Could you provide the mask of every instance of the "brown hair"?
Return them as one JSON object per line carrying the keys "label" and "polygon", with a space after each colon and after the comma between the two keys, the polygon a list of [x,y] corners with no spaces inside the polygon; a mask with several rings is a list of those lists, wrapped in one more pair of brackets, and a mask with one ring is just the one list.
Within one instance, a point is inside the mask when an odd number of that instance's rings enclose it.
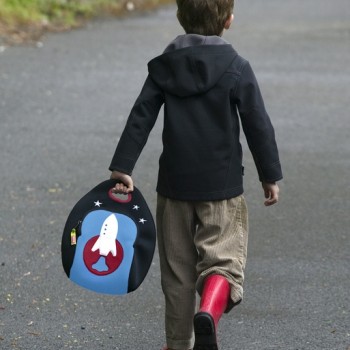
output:
{"label": "brown hair", "polygon": [[191,34],[189,33],[204,35],[221,35],[223,31],[226,22],[233,12],[234,0],[176,0],[178,8],[177,16],[180,23],[186,33]]}

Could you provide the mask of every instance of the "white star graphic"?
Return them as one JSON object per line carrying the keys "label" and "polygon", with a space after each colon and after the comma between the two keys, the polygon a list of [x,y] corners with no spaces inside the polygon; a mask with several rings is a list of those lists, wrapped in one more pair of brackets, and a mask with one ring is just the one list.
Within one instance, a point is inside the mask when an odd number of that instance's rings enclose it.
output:
{"label": "white star graphic", "polygon": [[134,205],[133,208],[133,210],[138,210],[140,207],[138,205]]}
{"label": "white star graphic", "polygon": [[144,224],[147,220],[143,219],[145,218],[140,218],[139,220],[139,224],[140,223]]}
{"label": "white star graphic", "polygon": [[103,203],[98,200],[95,202],[94,203],[96,207],[100,207]]}

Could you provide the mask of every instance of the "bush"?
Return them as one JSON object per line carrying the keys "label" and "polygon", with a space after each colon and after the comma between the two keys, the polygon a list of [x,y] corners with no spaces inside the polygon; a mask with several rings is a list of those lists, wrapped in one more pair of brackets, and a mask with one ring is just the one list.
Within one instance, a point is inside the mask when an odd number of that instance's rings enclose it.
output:
{"label": "bush", "polygon": [[[121,11],[127,1],[125,0],[0,0],[0,21],[3,25],[10,26],[18,26],[38,24],[42,23],[55,26],[73,26],[78,24],[81,20],[89,18],[94,15],[104,12],[115,13]],[[157,4],[160,0],[142,0],[138,3],[150,3]]]}
{"label": "bush", "polygon": [[162,3],[174,2],[174,0],[0,0],[0,45],[1,40],[10,44],[36,40],[47,30],[64,30],[79,26],[85,22],[89,18],[103,14],[109,14],[118,15],[125,11],[136,9],[141,9],[152,8]]}

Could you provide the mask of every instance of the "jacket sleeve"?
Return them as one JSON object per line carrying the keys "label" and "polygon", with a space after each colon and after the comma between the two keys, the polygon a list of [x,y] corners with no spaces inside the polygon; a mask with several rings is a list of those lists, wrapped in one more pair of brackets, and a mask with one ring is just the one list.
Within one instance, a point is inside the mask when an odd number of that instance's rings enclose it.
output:
{"label": "jacket sleeve", "polygon": [[164,102],[164,98],[163,93],[157,85],[152,80],[148,75],[140,94],[135,103],[130,113],[125,127],[123,131],[110,165],[109,170],[116,170],[131,175],[133,169],[137,160],[147,141],[150,133],[157,119],[161,107]]}
{"label": "jacket sleeve", "polygon": [[282,173],[278,150],[275,138],[274,128],[271,123],[270,117],[266,111],[262,96],[254,73],[248,61],[246,61],[240,76],[235,95],[237,106],[240,116],[242,125],[249,147],[254,159],[259,176],[260,181],[272,183],[283,178]]}

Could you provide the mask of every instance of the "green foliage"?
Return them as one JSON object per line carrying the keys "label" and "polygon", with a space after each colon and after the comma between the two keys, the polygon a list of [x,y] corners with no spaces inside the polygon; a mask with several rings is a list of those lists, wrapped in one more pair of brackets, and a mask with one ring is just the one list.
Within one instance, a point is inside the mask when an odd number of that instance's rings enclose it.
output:
{"label": "green foliage", "polygon": [[103,8],[116,6],[121,0],[0,0],[0,22],[10,25],[18,25],[33,24],[41,22],[52,24],[68,25],[69,26],[76,24],[78,20],[90,17]]}
{"label": "green foliage", "polygon": [[16,22],[20,23],[24,23],[30,20],[36,21],[40,19],[40,15],[35,9],[33,5],[34,0],[0,0],[0,17],[2,21],[8,24],[12,24]]}

